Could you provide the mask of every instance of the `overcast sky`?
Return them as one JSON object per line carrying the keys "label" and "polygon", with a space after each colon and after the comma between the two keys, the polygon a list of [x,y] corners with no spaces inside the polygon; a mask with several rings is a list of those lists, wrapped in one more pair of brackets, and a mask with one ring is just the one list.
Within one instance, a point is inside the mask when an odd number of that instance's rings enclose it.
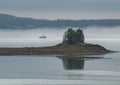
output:
{"label": "overcast sky", "polygon": [[29,17],[47,19],[56,19],[60,18],[65,19],[96,19],[113,18],[120,18],[120,0],[0,0],[0,13],[5,13],[14,15],[18,16]]}

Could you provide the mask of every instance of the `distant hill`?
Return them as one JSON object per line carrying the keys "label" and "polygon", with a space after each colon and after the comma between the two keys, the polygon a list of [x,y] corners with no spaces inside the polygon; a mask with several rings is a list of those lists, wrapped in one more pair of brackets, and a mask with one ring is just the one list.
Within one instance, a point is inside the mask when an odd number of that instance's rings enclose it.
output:
{"label": "distant hill", "polygon": [[83,28],[91,26],[105,26],[109,27],[114,26],[120,26],[120,19],[109,19],[93,20],[64,20],[66,19],[52,20],[39,19],[25,18],[17,17],[10,15],[4,14],[0,14],[0,29],[4,28],[5,29],[30,29],[38,27],[50,27],[54,28],[59,27],[57,28],[62,27],[78,27]]}

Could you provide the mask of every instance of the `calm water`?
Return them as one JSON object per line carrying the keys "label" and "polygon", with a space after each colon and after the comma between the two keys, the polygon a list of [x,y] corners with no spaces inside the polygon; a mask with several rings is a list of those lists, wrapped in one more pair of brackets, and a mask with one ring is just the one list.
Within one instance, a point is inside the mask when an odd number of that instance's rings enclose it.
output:
{"label": "calm water", "polygon": [[[120,83],[120,53],[111,53],[113,54],[100,55],[98,55],[106,58],[104,59],[64,59],[58,58],[54,56],[0,56],[0,78],[3,79],[39,79],[41,80],[10,80],[0,80],[3,84],[8,82],[9,83],[9,84],[14,82],[16,84],[20,85],[29,84],[33,85],[36,84],[41,85],[54,84],[58,84],[65,85],[63,84],[74,85],[114,85],[112,84],[119,85]],[[119,45],[120,42],[114,41],[116,42],[109,42],[109,45],[107,44],[108,42],[104,41],[104,46],[109,47],[109,49],[120,50]],[[3,81],[7,81],[7,82],[3,82]],[[94,56],[99,56],[97,55],[96,55]],[[115,48],[112,47],[114,46]],[[29,82],[31,81],[31,83]],[[72,84],[73,83],[75,84]]]}
{"label": "calm water", "polygon": [[[58,58],[54,56],[0,56],[0,84],[3,85],[120,85],[120,53],[110,53],[112,54],[100,55],[95,55],[93,56],[99,57],[103,57],[106,59],[71,59],[63,58],[65,59]],[[120,41],[119,39],[105,40],[96,39],[92,40],[91,39],[87,39],[86,42],[99,44],[103,46],[108,49],[113,50],[120,51]],[[51,39],[53,40],[57,39],[59,41],[55,42],[54,41],[49,42],[49,45],[56,44],[56,43],[61,41],[61,39],[60,39],[54,38],[56,39]],[[48,43],[47,40],[44,40],[40,43],[43,44]],[[36,45],[37,44],[31,41],[32,45]],[[8,46],[9,48],[9,44],[8,42]],[[23,44],[19,44],[19,46],[21,45]]]}

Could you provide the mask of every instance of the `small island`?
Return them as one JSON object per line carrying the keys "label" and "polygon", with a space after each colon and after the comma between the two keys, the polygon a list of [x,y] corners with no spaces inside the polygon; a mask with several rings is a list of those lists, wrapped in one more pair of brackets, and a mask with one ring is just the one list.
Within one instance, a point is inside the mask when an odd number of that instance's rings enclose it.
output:
{"label": "small island", "polygon": [[64,34],[63,38],[63,42],[59,44],[54,46],[44,47],[32,47],[16,48],[0,48],[0,55],[59,55],[73,57],[71,56],[76,56],[80,57],[82,55],[100,55],[112,52],[113,51],[108,50],[101,46],[96,44],[93,44],[85,43],[85,40],[83,32],[81,29],[74,30],[71,28],[69,28]]}

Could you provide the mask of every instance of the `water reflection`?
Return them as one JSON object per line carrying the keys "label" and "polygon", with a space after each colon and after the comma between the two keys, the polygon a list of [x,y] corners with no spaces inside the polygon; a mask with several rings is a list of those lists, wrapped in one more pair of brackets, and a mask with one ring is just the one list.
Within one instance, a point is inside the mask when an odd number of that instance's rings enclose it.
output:
{"label": "water reflection", "polygon": [[79,58],[62,58],[64,69],[70,70],[75,69],[83,69],[84,67],[84,59],[79,59],[81,58],[77,59]]}

